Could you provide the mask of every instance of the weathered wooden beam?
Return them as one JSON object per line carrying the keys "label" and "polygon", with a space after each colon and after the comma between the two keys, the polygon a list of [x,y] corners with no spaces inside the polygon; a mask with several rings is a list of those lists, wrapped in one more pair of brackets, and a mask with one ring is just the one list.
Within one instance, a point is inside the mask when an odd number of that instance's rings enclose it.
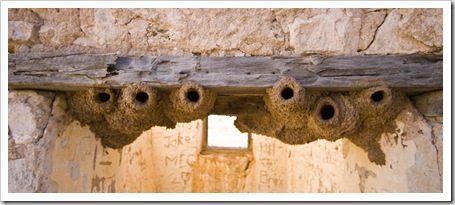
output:
{"label": "weathered wooden beam", "polygon": [[113,54],[68,54],[64,55],[50,54],[9,54],[8,71],[9,89],[38,89],[68,91],[75,91],[103,85],[115,88],[122,88],[129,84],[137,82],[145,82],[149,85],[166,90],[180,87],[184,82],[193,81],[216,92],[220,95],[264,95],[264,88],[270,87],[283,76],[289,76],[294,78],[306,88],[333,91],[348,91],[372,86],[381,83],[385,83],[391,88],[399,89],[407,93],[418,93],[442,89],[443,75],[443,55],[399,55],[369,56],[331,56],[281,57],[202,57],[198,56],[182,57],[161,56],[119,57]]}

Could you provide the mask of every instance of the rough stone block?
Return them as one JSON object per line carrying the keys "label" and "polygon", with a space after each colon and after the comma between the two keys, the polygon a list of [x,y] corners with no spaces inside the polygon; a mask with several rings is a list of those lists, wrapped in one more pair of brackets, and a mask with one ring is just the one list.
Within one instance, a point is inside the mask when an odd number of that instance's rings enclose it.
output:
{"label": "rough stone block", "polygon": [[35,24],[23,21],[9,21],[8,24],[8,40],[10,41],[14,41],[20,43],[35,43],[39,42],[38,35],[38,28]]}
{"label": "rough stone block", "polygon": [[411,98],[413,102],[415,107],[419,110],[419,112],[428,117],[439,116],[443,116],[443,92],[441,89],[440,91],[436,91],[423,94],[416,96],[414,96]]}
{"label": "rough stone block", "polygon": [[8,126],[10,130],[12,138],[14,139],[16,144],[31,142],[40,138],[43,134],[44,129],[46,126],[51,113],[51,105],[54,95],[54,94],[46,92],[22,91],[13,91],[8,93]]}
{"label": "rough stone block", "polygon": [[363,14],[362,17],[362,24],[361,26],[360,35],[359,50],[363,50],[367,49],[373,40],[374,40],[376,32],[379,26],[383,23],[386,16],[386,11],[378,11],[376,12],[368,12]]}
{"label": "rough stone block", "polygon": [[358,46],[353,42],[358,42],[360,26],[360,16],[359,12],[348,13],[340,9],[330,9],[325,15],[321,15],[308,19],[303,19],[297,18],[290,27],[290,46],[294,47],[296,53],[301,54],[318,53],[333,54],[352,53],[356,52]]}
{"label": "rough stone block", "polygon": [[76,38],[82,34],[80,26],[79,13],[80,13],[78,9],[33,9],[41,18],[45,20],[39,31],[39,36],[42,43],[48,46],[58,47],[71,45]]}
{"label": "rough stone block", "polygon": [[[369,48],[365,50],[365,54],[397,54],[399,53],[404,54],[422,52],[434,52],[440,50],[442,45],[442,18],[435,15],[440,11],[442,13],[442,9],[437,10],[438,12],[428,11],[420,9],[393,9],[387,16],[384,22],[377,31],[375,39]],[[421,20],[424,19],[435,19],[433,20]]]}

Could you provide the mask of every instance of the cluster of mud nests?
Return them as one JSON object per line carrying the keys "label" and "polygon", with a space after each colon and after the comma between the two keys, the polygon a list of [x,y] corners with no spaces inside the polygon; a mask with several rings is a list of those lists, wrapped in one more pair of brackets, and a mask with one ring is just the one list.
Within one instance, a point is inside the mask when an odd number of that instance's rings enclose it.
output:
{"label": "cluster of mud nests", "polygon": [[112,148],[120,148],[131,143],[144,131],[148,130],[154,126],[163,126],[169,128],[175,128],[176,122],[190,122],[194,120],[204,118],[208,116],[215,103],[216,95],[210,91],[203,89],[198,83],[188,82],[179,89],[168,92],[163,92],[159,90],[148,86],[143,83],[132,84],[120,90],[115,90],[107,88],[92,88],[84,92],[67,92],[67,98],[70,110],[75,118],[85,125],[90,125],[90,129],[100,138],[103,145]]}
{"label": "cluster of mud nests", "polygon": [[[386,86],[377,86],[357,91],[335,93],[304,89],[295,79],[288,77],[283,77],[271,88],[267,89],[264,98],[265,107],[268,112],[258,112],[250,111],[239,114],[234,126],[243,132],[251,132],[276,138],[285,143],[295,145],[308,143],[320,139],[332,141],[345,137],[368,152],[369,160],[378,164],[385,164],[385,155],[379,144],[381,133],[388,132],[393,132],[396,126],[394,120],[403,108],[407,98],[403,93],[391,89]],[[103,145],[112,148],[120,148],[131,143],[143,132],[154,126],[164,126],[168,128],[174,128],[177,122],[188,122],[206,117],[211,113],[217,97],[216,93],[212,92],[193,82],[188,82],[179,89],[168,91],[163,91],[150,87],[143,83],[133,84],[119,90],[115,90],[107,88],[92,88],[83,92],[68,92],[67,96],[70,110],[74,117],[83,124],[90,125],[90,129],[101,139]]]}

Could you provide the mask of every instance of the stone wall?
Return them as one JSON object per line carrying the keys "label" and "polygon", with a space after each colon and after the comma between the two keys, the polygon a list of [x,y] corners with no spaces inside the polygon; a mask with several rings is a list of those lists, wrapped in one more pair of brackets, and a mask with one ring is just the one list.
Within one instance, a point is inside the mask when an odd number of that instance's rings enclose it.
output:
{"label": "stone wall", "polygon": [[442,9],[9,9],[8,18],[9,51],[17,53],[38,52],[69,52],[118,53],[122,55],[171,55],[238,56],[298,55],[315,53],[344,55],[430,53],[442,51]]}
{"label": "stone wall", "polygon": [[[431,107],[435,99],[442,99],[442,91],[414,97],[414,105],[408,102],[395,121],[396,126],[395,133],[382,133],[381,148],[386,154],[386,164],[381,166],[369,161],[367,153],[346,139],[330,142],[322,140],[303,145],[287,145],[273,138],[253,134],[252,150],[203,150],[202,145],[202,120],[179,124],[174,130],[155,127],[145,132],[133,143],[121,149],[104,148],[87,126],[83,126],[68,114],[68,106],[64,94],[57,92],[20,90],[8,92],[8,192],[15,192],[442,192],[442,141],[442,109]],[[348,55],[434,53],[442,53],[442,9],[10,9],[8,16],[8,48],[11,53],[43,52],[114,53],[133,56],[144,55],[259,56],[281,55],[290,56],[316,53],[332,55]]]}

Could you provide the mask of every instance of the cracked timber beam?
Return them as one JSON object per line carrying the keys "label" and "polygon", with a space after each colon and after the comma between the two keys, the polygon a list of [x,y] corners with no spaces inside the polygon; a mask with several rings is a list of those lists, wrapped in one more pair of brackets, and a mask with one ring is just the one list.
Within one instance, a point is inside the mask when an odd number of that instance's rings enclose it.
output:
{"label": "cracked timber beam", "polygon": [[417,55],[349,56],[324,56],[316,55],[301,57],[203,57],[197,56],[181,57],[161,56],[119,57],[114,54],[8,54],[8,80],[9,89],[38,89],[64,91],[75,91],[84,90],[91,87],[110,87],[115,89],[123,88],[132,83],[143,82],[150,86],[165,90],[178,88],[186,82],[191,81],[196,82],[220,95],[261,96],[265,94],[265,88],[272,87],[283,75],[295,78],[304,88],[331,91],[349,91],[373,86],[377,84],[386,84],[391,88],[400,90],[409,95],[430,91],[442,89],[443,75],[443,55]]}

